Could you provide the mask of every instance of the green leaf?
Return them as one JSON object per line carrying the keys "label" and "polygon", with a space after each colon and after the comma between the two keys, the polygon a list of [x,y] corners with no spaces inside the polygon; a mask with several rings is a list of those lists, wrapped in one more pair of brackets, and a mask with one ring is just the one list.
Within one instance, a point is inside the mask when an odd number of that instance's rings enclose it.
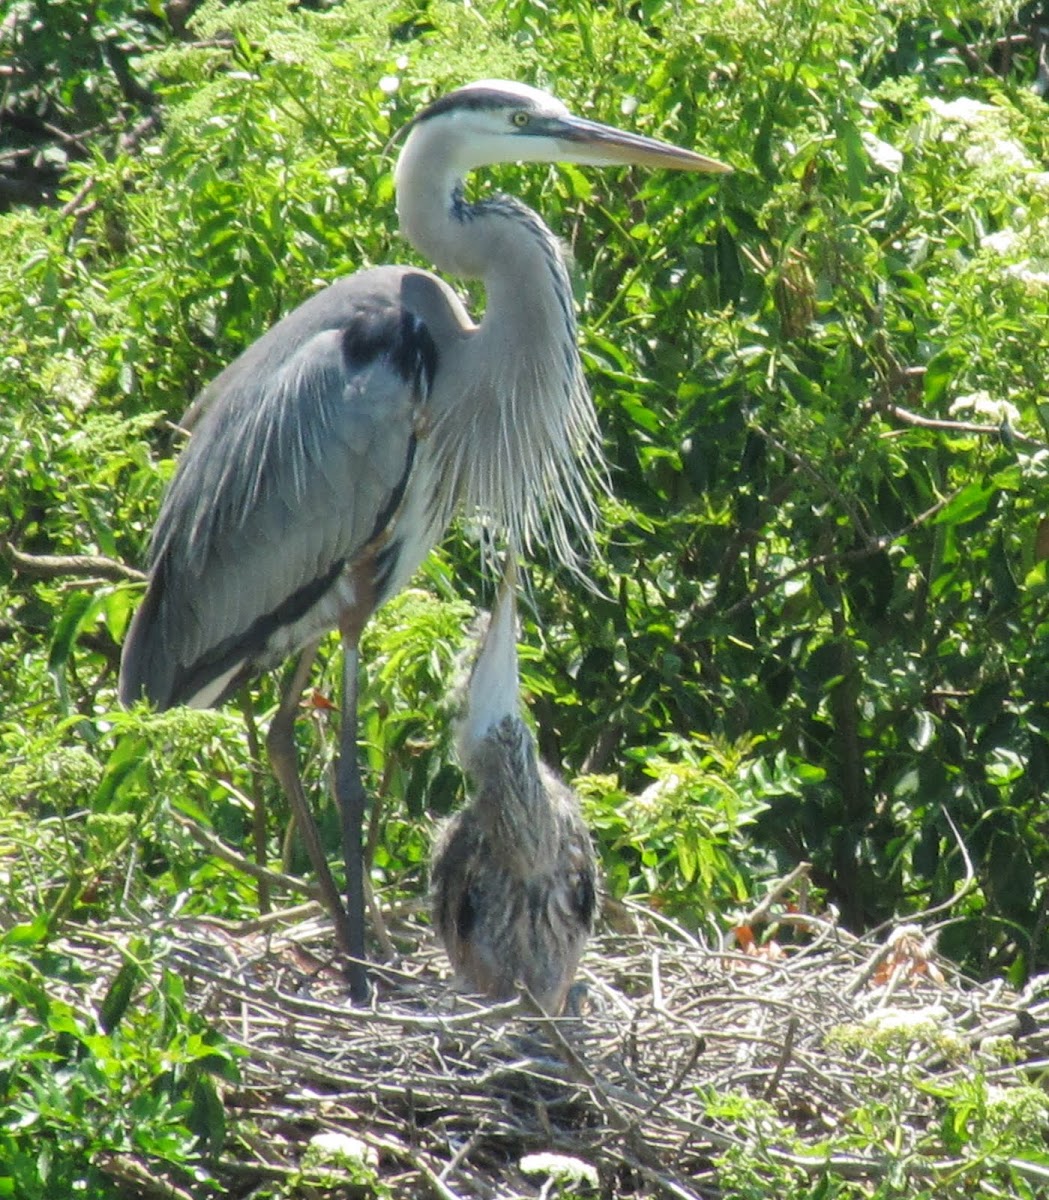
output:
{"label": "green leaf", "polygon": [[52,637],[48,659],[48,668],[53,673],[60,673],[68,660],[85,616],[92,606],[94,598],[87,592],[77,591],[70,594],[66,601]]}
{"label": "green leaf", "polygon": [[933,518],[934,523],[940,525],[950,525],[962,524],[982,516],[986,513],[998,490],[994,485],[973,482],[961,488],[958,492]]}
{"label": "green leaf", "polygon": [[845,118],[840,118],[836,125],[836,133],[840,144],[844,152],[846,181],[849,198],[854,201],[860,200],[863,195],[867,177],[868,154],[862,140],[860,132],[855,123]]}
{"label": "green leaf", "polygon": [[20,946],[24,947],[38,945],[47,940],[50,933],[49,923],[44,913],[38,913],[31,922],[14,925],[3,933],[0,937],[0,944],[11,947]]}
{"label": "green leaf", "polygon": [[961,356],[952,349],[945,349],[934,355],[926,365],[923,380],[923,397],[925,405],[934,409],[942,399],[961,365]]}
{"label": "green leaf", "polygon": [[141,981],[142,973],[140,965],[136,962],[129,961],[124,963],[118,971],[106,991],[99,1009],[99,1024],[106,1034],[112,1033],[125,1014],[135,990]]}

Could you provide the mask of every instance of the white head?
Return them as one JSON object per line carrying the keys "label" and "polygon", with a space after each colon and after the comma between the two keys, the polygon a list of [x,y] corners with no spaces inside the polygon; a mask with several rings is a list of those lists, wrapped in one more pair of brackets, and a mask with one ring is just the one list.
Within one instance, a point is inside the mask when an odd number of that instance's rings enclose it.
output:
{"label": "white head", "polygon": [[525,552],[543,542],[580,578],[597,513],[590,493],[605,484],[599,432],[579,363],[571,282],[555,237],[525,205],[497,195],[470,205],[462,196],[462,180],[477,166],[508,162],[567,162],[596,165],[628,163],[690,171],[727,172],[723,164],[681,148],[573,116],[562,102],[534,87],[501,80],[482,80],[454,90],[422,110],[409,124],[395,174],[398,219],[403,236],[441,272],[485,281],[487,309],[474,337],[458,339],[444,383],[445,393],[431,429],[431,452],[440,459],[463,507],[503,534],[511,552]]}
{"label": "white head", "polygon": [[443,96],[416,115],[404,131],[408,134],[400,161],[421,150],[420,141],[459,177],[479,166],[508,162],[567,162],[602,166],[631,163],[651,167],[693,171],[726,172],[732,169],[718,161],[660,141],[573,116],[566,106],[548,93],[525,84],[496,79],[473,82]]}

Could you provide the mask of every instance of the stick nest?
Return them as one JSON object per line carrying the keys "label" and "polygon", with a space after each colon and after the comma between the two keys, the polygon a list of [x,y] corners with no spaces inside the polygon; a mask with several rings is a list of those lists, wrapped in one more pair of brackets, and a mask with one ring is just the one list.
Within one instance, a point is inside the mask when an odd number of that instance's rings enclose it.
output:
{"label": "stick nest", "polygon": [[[773,1171],[879,1180],[889,1168],[876,1152],[832,1153],[822,1148],[865,1102],[899,1095],[902,1071],[941,1081],[978,1069],[1007,1087],[1026,1078],[1023,1063],[1048,1057],[1049,979],[1035,980],[1022,995],[965,980],[939,956],[921,920],[857,940],[829,919],[764,906],[724,946],[708,946],[657,914],[631,907],[590,943],[579,977],[585,986],[578,1016],[545,1019],[527,996],[494,1006],[459,994],[428,928],[408,917],[394,932],[403,954],[398,969],[376,968],[376,999],[370,1008],[353,1008],[331,950],[330,924],[321,917],[235,929],[205,920],[171,922],[161,932],[164,965],[183,976],[188,1001],[242,1051],[241,1082],[223,1093],[234,1133],[223,1160],[211,1165],[230,1197],[256,1195],[477,1197],[548,1196],[568,1180],[567,1194],[617,1196],[717,1197],[720,1163],[739,1155],[759,1157]],[[929,1092],[910,1088],[904,1122],[919,1135],[937,1119]],[[95,940],[66,948],[89,955],[100,989],[108,976]],[[156,1195],[190,1196],[167,1178]],[[150,1194],[139,1178],[134,1193]]]}

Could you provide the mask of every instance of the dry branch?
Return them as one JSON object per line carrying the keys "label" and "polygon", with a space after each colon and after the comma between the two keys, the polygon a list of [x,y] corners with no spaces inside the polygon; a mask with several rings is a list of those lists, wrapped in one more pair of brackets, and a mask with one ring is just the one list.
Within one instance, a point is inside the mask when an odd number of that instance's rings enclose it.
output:
{"label": "dry branch", "polygon": [[146,577],[144,573],[122,562],[102,556],[88,555],[74,555],[62,556],[29,554],[19,550],[8,542],[0,540],[0,552],[7,556],[18,571],[28,576],[48,579],[68,576],[79,577],[94,577],[121,582],[128,581],[143,581]]}

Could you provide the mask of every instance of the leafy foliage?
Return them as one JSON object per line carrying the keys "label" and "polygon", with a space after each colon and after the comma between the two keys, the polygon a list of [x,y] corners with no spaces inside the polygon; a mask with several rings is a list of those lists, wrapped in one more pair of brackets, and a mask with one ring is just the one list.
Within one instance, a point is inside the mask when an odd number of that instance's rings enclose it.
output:
{"label": "leafy foliage", "polygon": [[[940,945],[972,971],[1023,977],[1046,968],[1047,832],[1041,805],[1049,783],[1047,428],[1044,381],[1049,371],[1049,127],[1038,77],[1038,6],[816,0],[541,4],[528,1],[292,5],[276,0],[190,6],[21,2],[3,26],[12,61],[0,165],[45,203],[0,215],[0,538],[13,552],[0,557],[0,831],[9,925],[49,934],[95,913],[173,904],[240,917],[260,903],[254,884],[189,841],[187,818],[267,859],[301,866],[282,838],[288,814],[259,757],[257,727],[276,705],[275,681],[260,680],[242,714],[150,716],[115,712],[115,664],[140,584],[110,572],[50,573],[20,556],[91,555],[138,566],[182,437],[176,423],[201,385],[280,315],[335,275],[412,253],[393,234],[390,138],[426,98],[469,78],[504,74],[549,86],[577,110],[702,148],[736,166],[727,179],[500,167],[470,185],[517,191],[572,245],[585,360],[614,472],[593,593],[537,562],[524,675],[542,751],[581,782],[612,892],[646,894],[686,924],[729,920],[759,880],[809,859],[817,887],[855,929],[965,893]],[[385,802],[371,839],[376,882],[417,893],[428,841],[425,812],[446,813],[459,793],[448,682],[467,646],[468,611],[491,598],[467,531],[460,531],[368,632],[365,704],[369,780]],[[37,1013],[40,1027],[14,1023],[7,1055],[30,1073],[61,1052],[100,1113],[113,1046],[73,1017],[53,1025],[44,960],[28,957],[1,967],[13,1011]],[[301,756],[321,797],[333,743],[321,705],[301,721]],[[187,1103],[181,1086],[153,1091],[147,1127],[169,1128],[159,1106]],[[17,1194],[43,1194],[16,1134]],[[335,856],[338,822],[322,800],[322,831]],[[331,693],[336,675],[325,661],[316,685]]]}
{"label": "leafy foliage", "polygon": [[97,1012],[85,1012],[70,1001],[87,982],[75,960],[33,945],[42,930],[16,926],[6,933],[0,953],[0,994],[6,1009],[0,1040],[0,1193],[28,1200],[78,1192],[95,1197],[115,1195],[108,1168],[123,1157],[151,1162],[155,1170],[174,1169],[177,1177],[208,1182],[205,1159],[225,1141],[223,1107],[216,1090],[216,1079],[235,1079],[235,1062],[198,1016],[184,1008],[180,979],[169,972],[150,983],[150,949],[141,938],[128,944],[125,964],[100,995]]}
{"label": "leafy foliage", "polygon": [[152,92],[140,77],[134,58],[147,48],[160,45],[168,32],[156,13],[128,0],[16,0],[6,8],[0,35],[5,61],[3,98],[0,104],[3,150],[0,154],[0,211],[16,203],[51,203],[70,164],[87,162],[96,154],[110,154],[117,145],[129,146],[154,127]]}

